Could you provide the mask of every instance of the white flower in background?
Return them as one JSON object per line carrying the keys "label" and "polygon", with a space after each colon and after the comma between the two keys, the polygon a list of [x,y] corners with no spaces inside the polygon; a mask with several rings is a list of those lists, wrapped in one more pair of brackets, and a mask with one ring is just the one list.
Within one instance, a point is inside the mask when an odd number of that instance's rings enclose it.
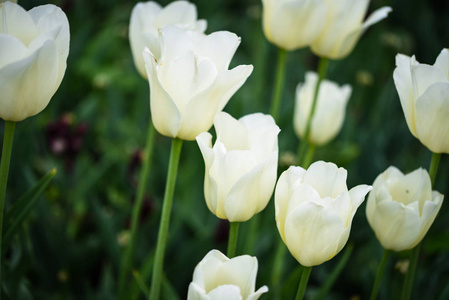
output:
{"label": "white flower in background", "polygon": [[[309,142],[315,145],[322,145],[333,139],[339,132],[344,122],[345,116],[346,105],[350,97],[352,89],[350,85],[345,85],[340,87],[335,83],[327,80],[323,80],[320,85],[316,107],[312,121],[309,136]],[[304,138],[307,124],[312,107],[316,84],[318,79],[317,73],[312,72],[306,72],[305,84],[298,84],[296,91],[296,101],[294,115],[294,127],[297,137]]]}
{"label": "white flower in background", "polygon": [[310,45],[311,42],[316,39],[325,25],[326,21],[326,0],[262,0],[263,6],[263,28],[266,38],[272,43],[281,48],[289,51],[298,49]]}
{"label": "white flower in background", "polygon": [[160,57],[159,29],[168,24],[175,25],[186,30],[196,30],[203,33],[206,29],[208,23],[204,20],[197,20],[197,10],[195,5],[186,1],[176,1],[172,2],[163,8],[157,3],[153,1],[147,2],[140,2],[135,5],[132,11],[130,20],[129,35],[132,53],[135,65],[142,77],[147,78],[144,60],[142,54],[145,48],[149,49],[158,60]]}
{"label": "white flower in background", "polygon": [[324,18],[326,23],[324,28],[320,33],[317,39],[312,42],[311,49],[316,55],[333,59],[340,59],[346,57],[353,49],[364,31],[369,27],[385,18],[393,10],[389,7],[383,7],[375,11],[363,22],[365,16],[369,5],[369,0],[326,0],[327,10]]}
{"label": "white flower in background", "polygon": [[223,109],[233,94],[241,87],[253,70],[252,65],[240,65],[228,71],[229,64],[240,42],[240,38],[232,32],[221,31],[206,35],[196,31],[187,31],[171,25],[166,25],[160,30],[161,54],[160,59],[147,49],[144,53],[144,57],[150,86],[150,104],[153,123],[157,131],[163,135],[188,140],[194,140],[199,133],[208,131],[212,125],[214,116]]}
{"label": "white flower in background", "polygon": [[396,55],[396,68],[393,75],[395,84],[397,89],[407,124],[412,134],[417,138],[428,148],[433,152],[438,153],[449,153],[449,49],[443,49],[437,58],[434,65],[420,64],[415,58],[415,56],[410,57],[400,54]]}
{"label": "white flower in background", "polygon": [[248,220],[254,215],[264,209],[269,201],[273,192],[277,176],[278,150],[278,141],[277,137],[280,130],[271,116],[258,113],[245,116],[237,121],[224,111],[215,116],[214,126],[217,136],[216,142],[212,148],[212,135],[207,132],[202,133],[196,138],[205,162],[205,173],[204,190],[206,202],[210,211],[220,218],[227,219],[231,222],[243,222]]}
{"label": "white flower in background", "polygon": [[359,185],[348,191],[346,184],[347,172],[344,168],[338,168],[335,164],[319,161],[314,163],[306,170],[300,167],[291,166],[287,171],[283,172],[278,181],[275,192],[275,200],[276,222],[280,235],[290,252],[301,265],[309,267],[319,265],[329,260],[339,253],[348,240],[352,221],[357,209],[363,201],[367,193],[371,190],[371,186],[365,185]]}
{"label": "white flower in background", "polygon": [[230,259],[217,250],[211,250],[201,261],[195,268],[192,281],[189,286],[188,295],[187,300],[256,300],[264,293],[268,292],[268,288],[264,286],[255,291],[256,278],[257,274],[258,266],[257,258],[247,255],[238,256]]}
{"label": "white flower in background", "polygon": [[39,113],[46,107],[62,81],[66,68],[66,62],[69,50],[69,43],[70,37],[68,20],[64,12],[55,5],[45,5],[36,7],[27,12],[20,6],[10,1],[0,4],[0,89],[1,93],[0,102],[0,118],[9,121],[19,121]]}
{"label": "white flower in background", "polygon": [[433,222],[442,204],[444,196],[436,191],[432,191],[430,178],[426,170],[420,168],[406,175],[396,168],[391,166],[377,177],[373,184],[373,189],[368,198],[366,209],[366,214],[368,221],[376,236],[384,248],[389,250],[400,251],[413,248],[422,240]]}

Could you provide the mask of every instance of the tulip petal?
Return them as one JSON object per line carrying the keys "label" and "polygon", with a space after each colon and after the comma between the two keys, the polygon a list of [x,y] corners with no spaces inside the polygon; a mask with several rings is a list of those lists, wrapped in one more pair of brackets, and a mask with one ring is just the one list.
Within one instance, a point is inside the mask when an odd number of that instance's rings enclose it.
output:
{"label": "tulip petal", "polygon": [[[175,24],[182,27],[182,26],[189,27],[195,24],[197,20],[197,14],[196,5],[192,4],[187,1],[174,1],[163,8],[160,12],[156,17],[154,21],[154,26],[157,28],[161,28],[167,24]],[[193,28],[188,29],[194,29]]]}
{"label": "tulip petal", "polygon": [[27,53],[27,49],[20,40],[15,37],[11,35],[5,34],[0,34],[0,48],[3,51],[0,51],[0,68],[1,68],[9,64],[19,60],[23,58]]}
{"label": "tulip petal", "polygon": [[0,69],[0,89],[2,92],[2,100],[0,103],[0,117],[5,120],[14,121],[20,121],[41,111],[47,106],[56,89],[56,85],[58,65],[58,58],[56,54],[56,48],[53,41],[47,40],[29,56],[23,59],[10,64]]}
{"label": "tulip petal", "polygon": [[291,212],[287,216],[285,224],[285,236],[286,244],[290,252],[297,260],[301,264],[308,267],[318,265],[330,259],[337,254],[341,245],[340,239],[344,239],[345,244],[349,233],[345,234],[344,224],[340,217],[331,210],[322,207],[312,202],[305,202],[298,206]]}
{"label": "tulip petal", "polygon": [[239,287],[234,285],[228,284],[226,285],[221,285],[217,287],[208,293],[208,299],[213,300],[242,300],[242,298]]}
{"label": "tulip petal", "polygon": [[361,204],[364,200],[366,195],[372,190],[372,186],[366,185],[359,185],[357,186],[352,188],[349,192],[349,196],[351,200],[352,206],[352,214],[350,218],[348,218],[350,223],[355,214],[357,209]]}
{"label": "tulip petal", "polygon": [[322,161],[317,161],[310,166],[307,171],[304,177],[303,182],[308,184],[312,186],[319,194],[321,198],[328,196],[332,198],[336,198],[340,194],[347,191],[346,182],[347,175],[347,171],[343,168],[338,168],[335,164],[331,163],[327,163]]}
{"label": "tulip petal", "polygon": [[438,153],[449,153],[449,124],[448,120],[449,112],[449,82],[444,83],[436,83],[430,86],[421,97],[418,98],[416,102],[416,114],[417,136],[420,141],[433,152]]}
{"label": "tulip petal", "polygon": [[[278,154],[277,151],[271,154],[264,162],[260,163],[254,168],[240,179],[235,184],[231,189],[226,199],[225,206],[226,215],[230,222],[243,222],[249,220],[252,216],[261,211],[265,208],[269,201],[273,192],[276,181],[277,173],[277,166]],[[256,201],[252,201],[252,199],[259,199]]]}
{"label": "tulip petal", "polygon": [[225,112],[220,112],[215,115],[214,121],[214,126],[217,136],[221,142],[225,145],[228,151],[233,150],[249,150],[249,141],[248,130],[246,126],[241,122],[233,118],[232,116]]}
{"label": "tulip petal", "polygon": [[152,121],[157,131],[165,136],[176,137],[181,125],[181,115],[175,103],[161,84],[157,74],[157,70],[158,66],[154,57],[147,49],[143,53],[147,74],[149,79],[150,91],[150,102]]}
{"label": "tulip petal", "polygon": [[412,66],[411,71],[415,97],[419,98],[425,93],[428,88],[436,83],[444,83],[449,84],[449,83],[443,71],[438,68],[429,65],[423,64],[419,64]]}
{"label": "tulip petal", "polygon": [[250,294],[254,292],[258,267],[257,259],[248,255],[242,255],[229,260],[224,263],[217,274],[217,285],[231,284],[239,287],[242,295],[245,300]]}
{"label": "tulip petal", "polygon": [[209,300],[208,296],[206,294],[205,290],[196,283],[194,282],[192,282],[189,284],[187,300]]}
{"label": "tulip petal", "polygon": [[204,193],[207,206],[211,212],[215,214],[217,210],[218,200],[218,185],[216,181],[210,174],[210,170],[214,162],[215,154],[212,148],[212,135],[207,132],[202,132],[196,139],[205,162]]}
{"label": "tulip petal", "polygon": [[438,56],[434,65],[434,67],[436,67],[441,70],[448,80],[449,80],[449,49],[443,49]]}
{"label": "tulip petal", "polygon": [[28,46],[31,41],[39,35],[39,30],[33,21],[33,20],[29,13],[19,5],[8,1],[4,2],[0,8],[0,32],[12,35],[16,37],[21,40],[24,45]]}
{"label": "tulip petal", "polygon": [[193,280],[198,286],[208,292],[217,286],[217,276],[221,268],[225,262],[230,261],[227,257],[218,250],[210,250],[206,255],[196,267],[194,271]]}
{"label": "tulip petal", "polygon": [[249,295],[246,299],[247,300],[256,300],[260,298],[263,293],[267,293],[268,292],[268,288],[267,286],[263,286],[260,288],[255,292]]}

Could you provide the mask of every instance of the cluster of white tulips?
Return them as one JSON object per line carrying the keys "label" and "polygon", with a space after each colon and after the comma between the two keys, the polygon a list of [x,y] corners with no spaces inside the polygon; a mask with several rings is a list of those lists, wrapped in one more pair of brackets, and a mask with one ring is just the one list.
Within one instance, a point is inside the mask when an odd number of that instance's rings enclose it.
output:
{"label": "cluster of white tulips", "polygon": [[[181,148],[183,140],[197,142],[205,164],[204,191],[205,205],[214,215],[231,223],[227,256],[212,249],[196,267],[188,291],[188,299],[257,299],[269,290],[266,285],[256,290],[257,258],[246,255],[235,257],[238,223],[247,221],[266,207],[274,193],[276,224],[281,238],[291,254],[304,268],[296,299],[302,299],[311,269],[331,259],[343,249],[349,237],[353,218],[368,193],[366,217],[381,245],[387,250],[399,251],[415,248],[424,237],[435,219],[443,201],[443,195],[432,189],[440,153],[449,153],[449,50],[444,48],[433,65],[421,64],[413,57],[398,54],[393,76],[408,127],[413,135],[435,154],[430,173],[421,168],[405,175],[392,165],[377,177],[372,185],[359,185],[349,189],[346,183],[347,171],[331,162],[315,161],[313,149],[329,142],[337,136],[345,120],[345,112],[352,90],[350,85],[339,86],[325,78],[327,59],[342,59],[350,54],[364,31],[387,16],[392,8],[384,7],[374,12],[364,21],[370,0],[263,0],[263,28],[266,38],[283,52],[308,47],[321,59],[319,73],[306,72],[305,82],[297,85],[293,127],[301,142],[298,166],[291,166],[278,177],[278,135],[282,128],[277,127],[278,116],[256,112],[237,119],[222,111],[230,99],[245,82],[253,70],[253,65],[242,65],[229,69],[230,62],[240,43],[240,38],[234,33],[222,31],[206,34],[207,21],[198,19],[195,5],[186,1],[175,1],[164,7],[152,1],[135,5],[130,20],[129,37],[136,70],[149,82],[151,119],[156,131],[173,140],[149,299],[159,299],[165,248],[176,179]],[[69,49],[69,26],[65,14],[55,5],[39,6],[27,12],[16,3],[6,2],[0,5],[0,117],[6,121],[5,131],[14,131],[14,123],[37,114],[45,108],[62,81]],[[125,252],[119,283],[119,297],[124,297],[133,254],[130,250]],[[9,161],[2,152],[2,175],[0,182],[2,219]],[[208,132],[213,125],[216,133],[215,138]]]}

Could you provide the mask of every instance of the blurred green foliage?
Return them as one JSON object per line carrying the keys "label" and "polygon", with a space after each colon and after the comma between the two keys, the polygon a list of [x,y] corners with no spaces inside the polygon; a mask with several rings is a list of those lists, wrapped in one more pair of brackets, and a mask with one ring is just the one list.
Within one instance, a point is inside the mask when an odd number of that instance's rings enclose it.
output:
{"label": "blurred green foliage", "polygon": [[[47,108],[40,114],[17,124],[7,197],[7,209],[50,169],[57,167],[58,173],[4,253],[7,263],[4,269],[4,279],[9,299],[62,300],[87,299],[115,299],[119,261],[127,236],[130,218],[149,118],[149,87],[134,68],[127,35],[129,19],[135,1],[101,0],[62,0],[53,2],[66,12],[71,26],[71,46],[64,80]],[[449,46],[449,1],[373,0],[369,11],[385,5],[394,9],[387,19],[369,29],[361,39],[353,53],[343,60],[330,62],[328,78],[341,84],[349,83],[354,87],[343,130],[335,141],[319,149],[315,158],[334,162],[348,169],[348,186],[372,182],[377,175],[393,164],[405,172],[430,165],[430,152],[411,135],[405,122],[392,78],[396,53],[415,54],[420,62],[432,63],[442,48]],[[219,220],[206,209],[203,193],[204,164],[196,143],[190,141],[183,146],[165,266],[164,299],[185,299],[195,266],[210,249],[226,250],[227,223]],[[231,65],[252,64],[256,67],[250,78],[224,109],[237,118],[252,112],[268,112],[278,50],[264,39],[261,27],[261,2],[257,0],[197,0],[198,16],[208,20],[208,33],[219,30],[230,30],[243,38]],[[355,218],[349,242],[354,246],[349,262],[325,299],[367,299],[382,255],[382,250],[367,222],[362,204]],[[444,202],[440,213],[424,241],[413,295],[414,299],[449,299],[449,207]],[[134,266],[142,281],[148,285],[166,175],[170,142],[168,138],[157,135],[152,169],[139,230]],[[237,252],[255,255],[259,258],[258,286],[270,283],[272,264],[276,245],[280,240],[274,221],[274,206],[272,201],[259,217],[242,225]],[[308,48],[288,54],[287,77],[281,110],[280,172],[288,167],[299,143],[291,128],[295,88],[307,70],[315,70],[317,61]],[[399,268],[408,259],[408,253],[394,253],[390,259],[380,293],[379,299],[398,299],[404,277]],[[343,255],[343,250],[340,255],[313,270],[306,295],[313,298]],[[288,254],[283,281],[283,299],[293,299],[299,280],[298,263]],[[445,195],[449,194],[449,158],[443,154],[435,188]],[[143,299],[143,294],[130,276],[129,299]],[[27,9],[47,2],[39,0],[18,0]],[[55,152],[55,144],[60,147],[72,147],[70,151]],[[252,226],[257,226],[257,235],[245,236]],[[271,291],[261,299],[273,299]]]}

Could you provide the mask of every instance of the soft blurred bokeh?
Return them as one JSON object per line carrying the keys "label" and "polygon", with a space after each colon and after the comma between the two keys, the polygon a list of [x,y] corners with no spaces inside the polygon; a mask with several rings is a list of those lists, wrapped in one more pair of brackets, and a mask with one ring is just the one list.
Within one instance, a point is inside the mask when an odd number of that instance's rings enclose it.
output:
{"label": "soft blurred bokeh", "polygon": [[[118,266],[123,245],[127,242],[130,214],[135,194],[149,119],[149,85],[138,74],[133,64],[128,38],[128,24],[134,1],[102,0],[52,1],[65,11],[70,22],[71,42],[66,74],[60,87],[48,106],[42,113],[17,124],[7,195],[7,208],[45,173],[55,167],[59,171],[44,195],[37,203],[19,234],[4,252],[8,264],[4,269],[4,279],[13,299],[78,300],[110,300],[116,297]],[[353,53],[343,60],[330,62],[327,78],[342,84],[351,83],[353,89],[344,126],[339,136],[327,146],[318,149],[316,158],[333,162],[348,169],[348,186],[372,183],[377,175],[393,164],[406,173],[420,167],[428,168],[431,154],[408,130],[392,78],[396,53],[415,54],[420,62],[432,64],[442,48],[449,47],[449,2],[437,0],[372,0],[370,11],[386,5],[394,9],[388,18],[372,27],[364,34]],[[185,142],[182,152],[165,265],[166,277],[162,291],[164,299],[185,299],[194,267],[210,249],[226,250],[228,224],[217,219],[206,207],[203,194],[204,163],[196,142]],[[230,30],[243,38],[231,64],[254,64],[254,72],[224,109],[235,117],[260,111],[268,114],[278,50],[264,39],[261,27],[261,0],[197,0],[198,16],[208,20],[207,33],[220,30]],[[356,215],[348,244],[354,247],[348,263],[326,299],[366,299],[369,295],[383,250],[367,224],[363,203]],[[449,205],[443,202],[443,207],[424,241],[412,299],[449,299]],[[141,217],[134,265],[148,286],[167,168],[170,139],[157,135],[150,180]],[[298,142],[292,128],[294,93],[297,83],[304,80],[304,71],[316,69],[317,59],[307,48],[287,54],[287,75],[281,111],[280,156],[280,173],[295,161]],[[257,235],[247,236],[252,220],[242,225],[237,252],[255,255],[259,258],[258,286],[270,283],[273,257],[279,238],[274,219],[274,205],[272,201],[257,219]],[[399,299],[409,252],[391,255],[378,299]],[[293,299],[299,280],[296,261],[288,255],[283,283],[283,299]],[[313,270],[307,293],[312,298],[339,261],[340,255]],[[449,195],[449,158],[443,154],[435,186],[442,194]],[[143,294],[136,284],[129,287],[129,299],[143,299]],[[49,2],[38,0],[18,0],[27,9]],[[272,291],[260,299],[273,299]],[[3,133],[4,122],[0,122],[0,129]],[[159,1],[164,6],[170,1]]]}

